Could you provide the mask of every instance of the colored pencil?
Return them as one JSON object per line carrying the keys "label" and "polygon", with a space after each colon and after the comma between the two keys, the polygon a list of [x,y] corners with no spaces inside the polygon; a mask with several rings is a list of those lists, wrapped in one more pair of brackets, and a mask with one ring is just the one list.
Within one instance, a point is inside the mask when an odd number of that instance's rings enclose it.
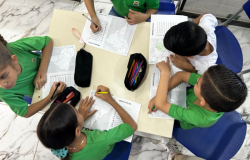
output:
{"label": "colored pencil", "polygon": [[131,66],[128,76],[129,79],[129,76],[134,65],[135,61],[134,59]]}

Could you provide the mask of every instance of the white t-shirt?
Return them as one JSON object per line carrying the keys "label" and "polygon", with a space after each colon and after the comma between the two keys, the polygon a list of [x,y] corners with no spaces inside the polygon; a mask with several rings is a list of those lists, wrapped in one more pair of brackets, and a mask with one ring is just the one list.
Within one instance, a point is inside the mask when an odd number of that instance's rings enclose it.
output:
{"label": "white t-shirt", "polygon": [[206,56],[198,56],[200,55],[193,56],[193,58],[192,59],[188,58],[188,59],[195,68],[196,69],[198,74],[202,74],[211,66],[215,65],[218,57],[218,55],[216,51],[217,46],[216,45],[216,41],[215,28],[218,24],[216,17],[215,17],[211,14],[206,14],[200,19],[199,26],[202,27],[204,29],[207,35],[207,39],[209,43],[213,46],[213,52]]}

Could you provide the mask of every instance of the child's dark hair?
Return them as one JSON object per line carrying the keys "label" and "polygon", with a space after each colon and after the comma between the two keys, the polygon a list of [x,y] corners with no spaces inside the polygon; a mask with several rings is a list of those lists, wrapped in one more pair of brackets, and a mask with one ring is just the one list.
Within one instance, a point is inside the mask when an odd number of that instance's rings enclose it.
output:
{"label": "child's dark hair", "polygon": [[201,94],[212,109],[219,112],[228,112],[232,111],[236,109],[245,101],[247,94],[247,88],[245,84],[237,74],[236,74],[232,71],[228,69],[223,65],[217,65],[209,68],[203,75],[203,80],[201,86]]}
{"label": "child's dark hair", "polygon": [[[38,124],[37,129],[37,134],[39,139],[44,146],[48,148],[55,149],[61,149],[69,145],[74,141],[75,137],[75,131],[78,125],[77,117],[75,112],[73,108],[69,105],[64,103],[57,103],[59,104],[52,105],[45,113],[42,117]],[[67,155],[66,159],[70,158]]]}
{"label": "child's dark hair", "polygon": [[196,55],[200,53],[205,49],[207,41],[207,36],[203,28],[196,24],[197,23],[186,21],[188,22],[183,22],[170,28],[165,35],[164,40],[164,44],[165,48],[179,55],[184,56],[192,56]]}
{"label": "child's dark hair", "polygon": [[1,66],[0,64],[0,69],[3,69],[7,67],[7,66],[12,64],[11,55],[11,54],[7,47],[7,43],[1,35],[0,36],[0,62]]}

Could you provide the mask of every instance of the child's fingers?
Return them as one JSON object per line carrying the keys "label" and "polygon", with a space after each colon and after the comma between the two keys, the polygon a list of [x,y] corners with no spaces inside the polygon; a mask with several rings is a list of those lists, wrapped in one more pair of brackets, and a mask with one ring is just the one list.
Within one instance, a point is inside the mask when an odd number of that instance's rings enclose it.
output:
{"label": "child's fingers", "polygon": [[89,98],[89,96],[88,96],[84,99],[83,100],[82,104],[83,106],[86,105],[87,102]]}
{"label": "child's fingers", "polygon": [[91,102],[93,99],[93,97],[90,97],[87,101],[86,106],[88,106]]}
{"label": "child's fingers", "polygon": [[87,107],[89,107],[87,109],[89,110],[92,106],[94,104],[95,100],[92,100]]}
{"label": "child's fingers", "polygon": [[167,64],[169,64],[169,57],[167,57],[166,60]]}
{"label": "child's fingers", "polygon": [[132,24],[132,20],[130,19],[128,19],[125,15],[125,18],[128,24]]}
{"label": "child's fingers", "polygon": [[88,117],[89,117],[94,114],[94,113],[98,111],[99,110],[94,110],[91,112],[89,112]]}

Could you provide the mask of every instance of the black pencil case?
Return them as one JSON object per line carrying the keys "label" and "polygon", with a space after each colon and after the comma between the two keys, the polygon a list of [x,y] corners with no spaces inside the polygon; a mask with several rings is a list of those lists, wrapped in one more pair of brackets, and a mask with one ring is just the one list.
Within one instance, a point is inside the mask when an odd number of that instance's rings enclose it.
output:
{"label": "black pencil case", "polygon": [[64,100],[65,102],[67,95],[68,95],[72,92],[74,93],[74,97],[72,97],[69,101],[71,102],[67,104],[69,104],[73,106],[74,108],[79,101],[80,101],[81,93],[73,87],[71,85],[70,87],[66,87],[64,91],[58,95],[56,99],[54,101],[51,106],[57,103],[61,103],[59,102],[63,103]]}
{"label": "black pencil case", "polygon": [[[146,72],[147,66],[147,62],[144,56],[140,53],[134,53],[136,54],[131,54],[130,57],[127,67],[127,72],[125,78],[124,83],[127,89],[132,91],[138,88],[142,81]],[[133,72],[133,69],[136,63],[136,61],[138,65],[138,69],[136,73],[136,69],[135,67],[135,72]],[[137,79],[135,77],[133,81],[133,75],[137,75]],[[136,79],[136,83],[134,83],[135,79]],[[140,68],[140,64],[141,62],[141,66]]]}

